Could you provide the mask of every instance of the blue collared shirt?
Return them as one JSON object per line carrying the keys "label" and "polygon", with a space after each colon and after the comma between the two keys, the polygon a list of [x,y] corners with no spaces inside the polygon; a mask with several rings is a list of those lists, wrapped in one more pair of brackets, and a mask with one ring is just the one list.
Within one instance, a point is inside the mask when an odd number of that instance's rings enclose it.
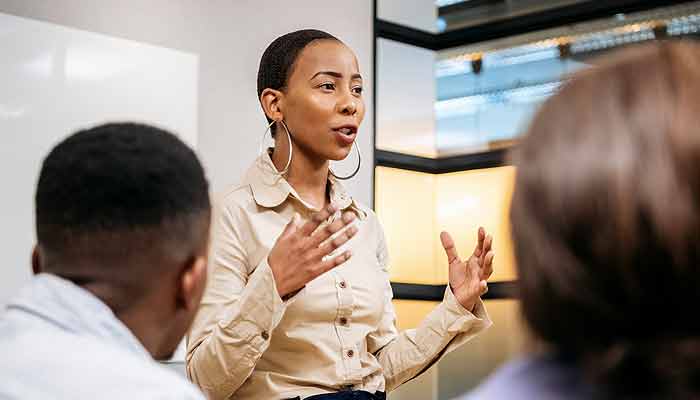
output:
{"label": "blue collared shirt", "polygon": [[6,308],[0,316],[0,353],[4,356],[0,366],[0,399],[187,399],[204,400],[200,392],[183,377],[156,362],[133,334],[114,314],[110,308],[89,292],[71,282],[50,274],[40,274],[34,278]]}
{"label": "blue collared shirt", "polygon": [[580,370],[573,364],[556,355],[526,355],[511,361],[496,371],[476,389],[467,395],[454,400],[498,400],[502,399],[515,400],[528,400],[532,399],[543,400],[593,400],[606,397],[593,386],[585,380]]}

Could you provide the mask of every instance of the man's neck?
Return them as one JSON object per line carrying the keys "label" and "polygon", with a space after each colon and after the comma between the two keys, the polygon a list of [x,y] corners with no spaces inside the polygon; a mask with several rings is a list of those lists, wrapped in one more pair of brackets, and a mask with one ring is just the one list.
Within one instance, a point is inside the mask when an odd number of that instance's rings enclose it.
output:
{"label": "man's neck", "polygon": [[143,346],[151,355],[155,359],[166,359],[170,355],[165,353],[162,348],[162,344],[164,340],[165,333],[169,327],[161,325],[153,318],[153,316],[139,310],[131,308],[115,315],[122,321]]}
{"label": "man's neck", "polygon": [[147,306],[147,300],[137,302],[129,301],[125,301],[123,292],[107,284],[101,284],[94,282],[82,286],[87,290],[97,297],[111,309],[115,315],[131,332],[148,352],[153,358],[158,358],[159,351],[162,342],[163,333],[168,327],[163,325],[159,319],[154,317],[153,313],[149,313],[144,310]]}

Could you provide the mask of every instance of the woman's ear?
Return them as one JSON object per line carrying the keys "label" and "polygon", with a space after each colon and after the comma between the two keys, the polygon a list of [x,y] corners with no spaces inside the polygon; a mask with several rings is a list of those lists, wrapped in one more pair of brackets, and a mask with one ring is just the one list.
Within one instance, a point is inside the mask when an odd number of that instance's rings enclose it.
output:
{"label": "woman's ear", "polygon": [[280,121],[284,119],[284,116],[280,106],[283,97],[283,93],[281,91],[268,88],[264,89],[260,96],[260,101],[264,111],[267,117],[275,121]]}

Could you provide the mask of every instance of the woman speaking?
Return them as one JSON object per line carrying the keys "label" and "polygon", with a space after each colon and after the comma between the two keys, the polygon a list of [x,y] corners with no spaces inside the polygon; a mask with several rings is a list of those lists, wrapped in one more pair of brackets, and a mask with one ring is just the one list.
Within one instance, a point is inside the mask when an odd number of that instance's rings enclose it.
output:
{"label": "woman speaking", "polygon": [[474,253],[462,261],[449,234],[440,235],[449,261],[449,283],[442,302],[415,329],[397,332],[389,280],[387,247],[379,220],[371,210],[352,199],[339,182],[352,176],[337,176],[329,167],[330,160],[344,160],[354,148],[360,156],[355,140],[365,112],[362,94],[362,79],[354,52],[334,36],[317,30],[303,30],[284,35],[271,43],[261,58],[258,75],[258,94],[276,147],[265,150],[249,169],[241,184],[228,190],[217,202],[209,272],[209,284],[188,339],[187,374],[211,399],[385,399],[385,394],[422,372],[444,355],[492,324],[479,297],[487,290],[486,281],[492,272],[491,238],[480,227]]}

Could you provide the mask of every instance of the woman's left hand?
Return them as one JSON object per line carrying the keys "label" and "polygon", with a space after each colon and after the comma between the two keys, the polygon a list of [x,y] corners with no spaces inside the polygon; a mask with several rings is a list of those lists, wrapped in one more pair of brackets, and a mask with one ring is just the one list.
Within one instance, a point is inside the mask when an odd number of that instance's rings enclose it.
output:
{"label": "woman's left hand", "polygon": [[466,261],[462,261],[459,256],[453,240],[449,233],[445,232],[441,233],[440,238],[448,258],[449,266],[449,282],[451,289],[459,303],[467,310],[472,311],[477,303],[480,296],[486,293],[488,289],[486,280],[491,276],[493,269],[493,259],[495,254],[492,248],[492,239],[491,235],[487,235],[483,227],[478,228],[478,239],[476,247],[473,253]]}

